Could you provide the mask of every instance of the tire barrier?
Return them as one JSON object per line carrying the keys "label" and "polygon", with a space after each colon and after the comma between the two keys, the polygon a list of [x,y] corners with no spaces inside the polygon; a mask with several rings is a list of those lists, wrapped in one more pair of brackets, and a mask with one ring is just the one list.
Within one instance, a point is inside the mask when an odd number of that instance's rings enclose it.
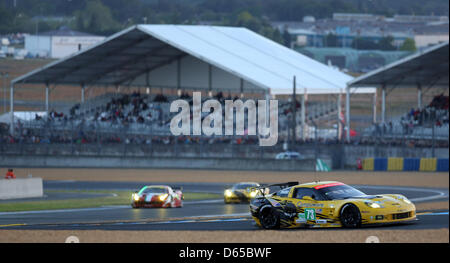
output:
{"label": "tire barrier", "polygon": [[404,171],[419,171],[420,167],[420,158],[404,158],[404,166],[403,164]]}
{"label": "tire barrier", "polygon": [[388,165],[387,170],[390,171],[403,171],[404,169],[404,162],[403,158],[388,158]]}
{"label": "tire barrier", "polygon": [[420,163],[420,171],[436,171],[437,165],[437,159],[435,158],[421,158]]}
{"label": "tire barrier", "polygon": [[364,170],[373,171],[374,169],[374,158],[367,158],[363,160],[363,165],[362,163],[363,169]]}
{"label": "tire barrier", "polygon": [[444,172],[447,171],[448,173],[449,169],[449,159],[443,159],[441,158],[437,160],[437,167],[436,171],[440,171]]}
{"label": "tire barrier", "polygon": [[443,172],[449,172],[449,158],[408,158],[390,157],[388,158],[367,158],[362,161],[363,170],[370,171],[421,171],[436,172],[434,171]]}
{"label": "tire barrier", "polygon": [[388,164],[387,158],[374,158],[374,171],[385,171],[387,170]]}

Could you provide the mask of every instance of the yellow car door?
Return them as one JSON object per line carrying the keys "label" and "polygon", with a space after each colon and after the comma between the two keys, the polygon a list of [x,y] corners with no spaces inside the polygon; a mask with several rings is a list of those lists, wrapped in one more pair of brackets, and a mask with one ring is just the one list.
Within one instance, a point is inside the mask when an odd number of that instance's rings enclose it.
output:
{"label": "yellow car door", "polygon": [[297,208],[298,216],[296,223],[303,223],[315,225],[318,224],[327,224],[327,219],[330,219],[331,209],[332,209],[329,205],[329,201],[325,201],[321,199],[317,192],[312,188],[304,188],[301,187],[293,189],[292,196],[291,200]]}

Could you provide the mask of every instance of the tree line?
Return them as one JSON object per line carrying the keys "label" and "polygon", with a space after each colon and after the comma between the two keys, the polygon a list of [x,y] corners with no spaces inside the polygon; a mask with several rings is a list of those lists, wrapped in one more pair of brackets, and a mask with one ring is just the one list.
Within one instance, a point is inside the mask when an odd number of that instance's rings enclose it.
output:
{"label": "tree line", "polygon": [[339,12],[360,13],[371,13],[389,16],[396,14],[421,15],[444,15],[448,16],[449,4],[448,0],[395,0],[295,0],[57,0],[2,0],[0,4],[0,34],[21,32],[30,33],[41,32],[55,29],[61,26],[68,26],[75,30],[102,35],[109,35],[133,24],[143,23],[162,24],[197,24],[204,21],[211,22],[216,25],[243,26],[281,43],[288,43],[286,32],[281,32],[271,27],[270,21],[301,21],[304,16],[310,15],[320,18],[331,17],[333,13]]}

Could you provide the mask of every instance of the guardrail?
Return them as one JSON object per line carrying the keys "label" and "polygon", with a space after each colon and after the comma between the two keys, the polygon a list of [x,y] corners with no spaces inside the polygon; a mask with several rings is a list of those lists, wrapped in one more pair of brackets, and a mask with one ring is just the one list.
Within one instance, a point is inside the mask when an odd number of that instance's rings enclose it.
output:
{"label": "guardrail", "polygon": [[160,157],[147,158],[143,157],[98,156],[45,156],[9,155],[7,156],[0,156],[0,167],[8,163],[8,167],[34,167],[57,168],[127,168],[138,169],[142,168],[161,169],[206,169],[229,170],[249,170],[272,171],[315,171],[316,163],[314,159],[296,160],[255,159],[231,158],[182,158]]}

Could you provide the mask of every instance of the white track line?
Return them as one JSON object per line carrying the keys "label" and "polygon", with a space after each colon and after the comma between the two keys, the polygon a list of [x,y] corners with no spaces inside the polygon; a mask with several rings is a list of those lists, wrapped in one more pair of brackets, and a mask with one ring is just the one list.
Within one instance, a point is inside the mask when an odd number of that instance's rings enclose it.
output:
{"label": "white track line", "polygon": [[448,210],[447,212],[443,212],[427,213],[419,215],[417,216],[426,216],[441,215],[449,215],[449,214]]}
{"label": "white track line", "polygon": [[31,214],[37,214],[58,213],[64,213],[81,212],[96,211],[105,210],[109,210],[121,208],[127,208],[130,206],[109,206],[109,207],[89,208],[71,209],[51,210],[28,211],[10,212],[0,212],[0,216],[5,215],[12,215]]}
{"label": "white track line", "polygon": [[243,213],[227,214],[210,215],[194,216],[190,216],[186,218],[192,217],[205,218],[224,217],[236,217],[249,216],[251,215],[250,212],[246,212],[248,213]]}
{"label": "white track line", "polygon": [[[104,210],[121,209],[131,208],[131,206],[127,205],[117,205],[115,206],[104,206],[96,208],[91,208],[69,209],[47,210],[28,211],[10,212],[0,212],[0,216],[5,215],[12,215],[33,214],[38,214],[59,213],[64,213],[81,212],[100,211]],[[205,204],[212,203],[219,203],[224,201],[221,199],[215,199],[213,200],[189,201],[182,204],[186,205]]]}
{"label": "white track line", "polygon": [[447,192],[439,190],[422,188],[411,188],[405,187],[385,186],[373,186],[357,185],[356,188],[380,189],[384,189],[401,190],[405,191],[422,192],[426,192],[435,194],[436,195],[426,196],[428,197],[411,198],[410,200],[414,202],[418,202],[427,201],[448,197],[448,190]]}
{"label": "white track line", "polygon": [[198,204],[209,203],[222,203],[225,201],[222,199],[214,199],[210,200],[206,200],[192,201],[183,202],[184,205]]}

